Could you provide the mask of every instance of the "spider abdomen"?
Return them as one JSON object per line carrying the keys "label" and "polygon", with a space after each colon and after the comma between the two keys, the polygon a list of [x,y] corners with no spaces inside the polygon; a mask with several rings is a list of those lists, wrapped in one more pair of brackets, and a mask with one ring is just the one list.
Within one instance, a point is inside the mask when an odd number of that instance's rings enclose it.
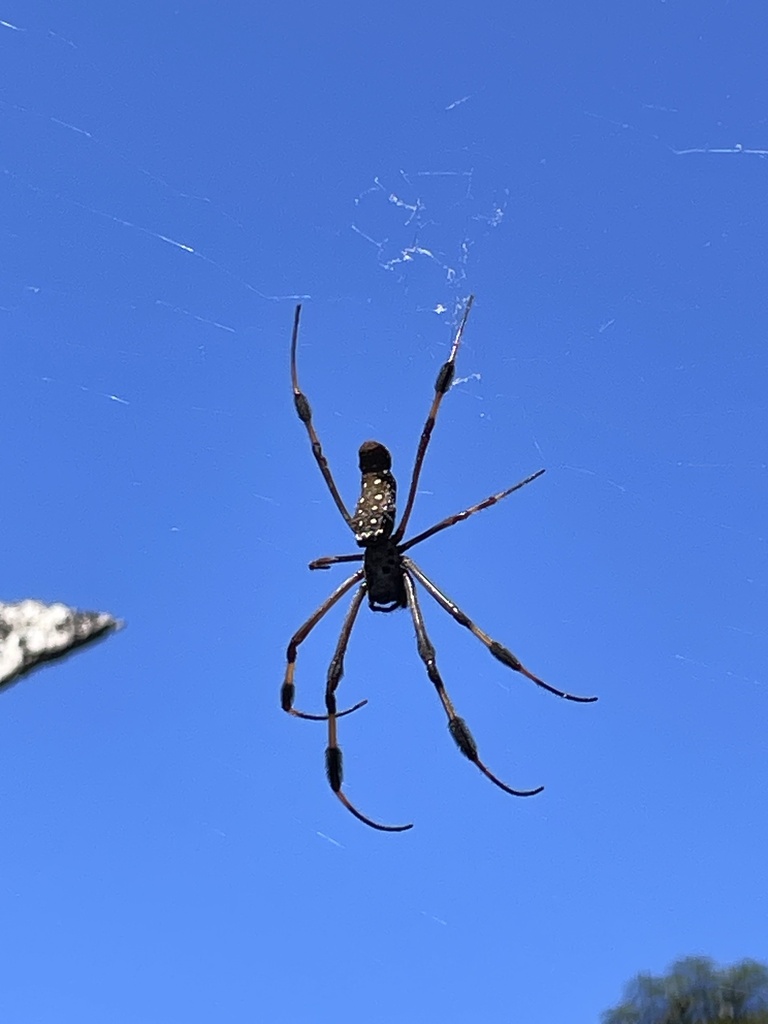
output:
{"label": "spider abdomen", "polygon": [[396,481],[391,472],[391,456],[385,446],[375,441],[366,441],[359,450],[359,461],[362,478],[361,494],[350,522],[358,545],[363,548],[389,538],[394,527],[396,494]]}
{"label": "spider abdomen", "polygon": [[401,556],[396,545],[389,539],[366,547],[364,557],[364,568],[366,587],[369,605],[373,611],[392,611],[398,608],[407,607],[407,600],[403,578],[404,570]]}

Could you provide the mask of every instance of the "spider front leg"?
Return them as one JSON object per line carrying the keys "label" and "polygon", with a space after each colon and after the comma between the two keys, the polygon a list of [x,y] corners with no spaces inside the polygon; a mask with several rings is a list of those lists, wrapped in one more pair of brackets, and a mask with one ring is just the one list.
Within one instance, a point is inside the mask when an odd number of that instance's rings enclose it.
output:
{"label": "spider front leg", "polygon": [[413,581],[407,568],[403,576],[405,588],[416,632],[418,653],[426,668],[428,677],[435,687],[448,717],[449,731],[462,754],[475,764],[486,777],[500,788],[511,795],[523,797],[536,795],[544,789],[543,785],[533,790],[520,791],[511,788],[495,776],[479,758],[477,747],[465,720],[458,716],[448,695],[436,664],[436,652],[428,636]]}
{"label": "spider front leg", "polygon": [[435,384],[435,393],[419,442],[404,510],[401,520],[392,536],[393,542],[397,544],[402,540],[413,508],[421,472],[425,456],[436,421],[440,406],[445,395],[450,388],[455,374],[455,362],[464,331],[474,299],[474,295],[469,295],[461,321],[454,338],[449,357],[438,372]]}
{"label": "spider front leg", "polygon": [[[294,675],[298,648],[317,624],[338,601],[357,583],[364,577],[362,568],[346,580],[331,594],[292,636],[287,648],[287,662],[285,678],[281,690],[281,705],[283,710],[296,717],[314,721],[325,721],[328,715],[317,715],[301,712],[293,707],[295,692]],[[337,717],[341,717],[359,709],[366,704],[368,700],[364,700],[338,714]]]}
{"label": "spider front leg", "polygon": [[344,806],[360,821],[377,830],[391,832],[401,832],[413,828],[412,824],[397,826],[391,826],[378,823],[367,817],[357,810],[342,791],[343,769],[343,761],[342,752],[338,744],[336,719],[344,713],[337,713],[335,692],[343,675],[344,658],[354,624],[368,586],[363,582],[356,593],[345,618],[335,651],[328,670],[325,698],[327,711],[328,729],[328,745],[326,751],[326,770],[329,783],[332,789]]}
{"label": "spider front leg", "polygon": [[404,557],[402,562],[441,607],[451,615],[457,622],[470,630],[483,644],[495,658],[508,667],[522,674],[542,688],[559,697],[573,702],[588,703],[598,701],[598,696],[580,696],[558,689],[542,680],[527,669],[520,661],[514,653],[484,632],[420,570],[411,559]]}
{"label": "spider front leg", "polygon": [[301,391],[298,380],[297,363],[297,347],[301,310],[301,304],[296,306],[292,336],[291,349],[291,374],[294,403],[297,414],[307,430],[313,454],[333,499],[338,509],[348,526],[351,526],[351,518],[337,487],[313,424],[311,407],[305,394]]}

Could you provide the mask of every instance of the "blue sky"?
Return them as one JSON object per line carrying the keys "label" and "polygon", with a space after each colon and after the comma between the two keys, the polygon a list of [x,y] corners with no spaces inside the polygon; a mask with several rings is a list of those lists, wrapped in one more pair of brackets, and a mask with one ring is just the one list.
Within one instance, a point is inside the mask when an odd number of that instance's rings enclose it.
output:
{"label": "blue sky", "polygon": [[[0,319],[5,490],[2,599],[33,597],[116,613],[129,627],[99,647],[31,677],[2,696],[0,902],[4,941],[0,1016],[15,1023],[191,1024],[198,1021],[596,1021],[631,976],[689,954],[766,959],[766,735],[766,230],[765,18],[757,5],[710,3],[408,5],[73,3],[5,3],[0,13]],[[357,446],[372,437],[391,447],[402,492],[459,306],[471,291],[478,297],[421,480],[414,532],[545,466],[542,480],[414,551],[419,563],[479,624],[552,684],[601,699],[588,707],[559,701],[504,668],[425,596],[423,609],[447,687],[490,768],[515,787],[547,786],[539,797],[519,801],[497,790],[456,751],[419,658],[408,613],[359,615],[339,699],[370,704],[340,724],[348,795],[373,818],[416,825],[404,836],[369,831],[336,802],[323,775],[324,725],[290,719],[277,706],[288,637],[344,576],[305,570],[312,557],[355,550],[317,470],[291,400],[287,358],[295,297],[305,297],[299,371],[338,484],[350,505],[358,493]],[[344,604],[300,648],[297,704],[318,711]]]}

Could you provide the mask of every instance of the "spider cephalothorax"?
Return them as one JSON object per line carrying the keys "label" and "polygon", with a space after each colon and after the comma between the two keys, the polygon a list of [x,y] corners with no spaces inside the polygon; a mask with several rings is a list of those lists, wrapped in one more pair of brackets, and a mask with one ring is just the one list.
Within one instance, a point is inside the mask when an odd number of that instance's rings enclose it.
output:
{"label": "spider cephalothorax", "polygon": [[[448,717],[449,730],[460,751],[496,785],[514,796],[532,796],[544,789],[514,790],[496,777],[479,758],[477,746],[464,720],[456,714],[436,664],[436,652],[428,637],[416,591],[416,581],[459,624],[469,629],[498,661],[561,698],[583,703],[595,701],[597,697],[580,697],[555,688],[530,672],[510,650],[486,634],[424,574],[405,552],[422,541],[496,503],[544,474],[542,469],[509,488],[443,520],[404,543],[403,538],[414,502],[423,462],[441,402],[452,383],[457,353],[474,297],[469,297],[448,358],[437,375],[434,398],[421,435],[403,516],[396,528],[396,482],[391,470],[392,458],[386,447],[377,441],[365,441],[358,452],[362,477],[361,494],[352,516],[338,491],[313,424],[310,404],[298,385],[296,356],[301,306],[296,306],[291,347],[291,376],[296,410],[307,430],[314,455],[333,499],[364,553],[321,557],[310,563],[310,570],[326,569],[339,562],[363,562],[362,567],[340,585],[295,633],[288,644],[286,673],[281,692],[282,709],[299,718],[328,721],[326,768],[331,788],[349,811],[365,824],[383,831],[404,831],[412,825],[391,826],[377,823],[357,810],[342,790],[342,753],[337,741],[337,719],[364,706],[365,700],[339,713],[335,693],[343,674],[343,662],[354,623],[365,595],[373,611],[390,612],[402,607],[410,610],[416,633],[418,653]],[[293,706],[295,692],[294,675],[298,648],[325,614],[356,585],[328,671],[325,694],[326,715],[304,713]]]}

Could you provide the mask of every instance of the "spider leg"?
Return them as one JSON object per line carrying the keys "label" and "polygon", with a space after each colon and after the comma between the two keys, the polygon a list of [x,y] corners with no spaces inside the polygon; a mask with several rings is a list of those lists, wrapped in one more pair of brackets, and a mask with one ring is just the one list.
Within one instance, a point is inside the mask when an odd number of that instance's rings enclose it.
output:
{"label": "spider leg", "polygon": [[480,640],[493,656],[508,667],[522,674],[542,688],[557,696],[574,702],[589,703],[598,700],[597,696],[579,696],[558,689],[547,683],[529,671],[511,651],[485,633],[419,569],[411,559],[404,557],[403,563],[408,572],[412,573],[438,604],[460,624],[466,627]]}
{"label": "spider leg", "polygon": [[[399,546],[399,550],[401,553],[439,532],[465,520],[476,513],[492,506],[511,494],[532,482],[543,474],[546,469],[541,469],[506,490],[499,492],[464,510],[448,517]],[[325,566],[317,566],[313,562],[310,567],[324,568]]]}
{"label": "spider leg", "polygon": [[458,716],[448,695],[436,664],[436,652],[428,636],[415,588],[410,572],[406,569],[404,573],[404,583],[416,632],[418,653],[425,666],[429,678],[435,687],[448,717],[449,731],[462,754],[475,764],[486,777],[500,788],[511,795],[523,797],[532,796],[541,792],[544,787],[522,791],[513,789],[505,784],[491,772],[479,758],[476,744],[464,719]]}
{"label": "spider leg", "polygon": [[470,294],[448,358],[438,373],[435,385],[435,395],[431,406],[419,441],[407,499],[402,518],[391,539],[398,544],[403,536],[412,511],[422,467],[426,452],[442,400],[452,384],[455,371],[455,361],[469,314],[475,297]]}
{"label": "spider leg", "polygon": [[335,503],[347,525],[351,527],[351,517],[337,488],[328,463],[313,424],[311,408],[308,400],[299,387],[297,369],[296,355],[301,309],[301,304],[296,306],[291,345],[291,374],[295,408],[300,419],[305,425],[311,444],[313,454]]}
{"label": "spider leg", "polygon": [[360,554],[346,555],[324,556],[310,562],[308,567],[310,570],[327,569],[332,565],[344,562],[356,562],[363,561],[364,556]]}
{"label": "spider leg", "polygon": [[360,821],[377,830],[391,832],[400,832],[413,828],[412,824],[397,826],[385,825],[374,821],[358,811],[342,791],[343,770],[342,765],[342,753],[338,744],[336,719],[342,715],[337,714],[335,692],[343,675],[343,664],[351,633],[367,588],[365,580],[360,586],[354,596],[344,621],[328,671],[325,697],[328,723],[328,745],[326,751],[326,770],[329,783],[332,789],[344,806]]}
{"label": "spider leg", "polygon": [[[281,690],[281,705],[283,710],[296,717],[314,721],[324,721],[328,716],[305,713],[294,708],[293,704],[295,693],[294,674],[298,648],[318,623],[337,602],[357,583],[363,578],[364,570],[360,569],[340,585],[316,610],[291,637],[287,649],[287,662],[285,678]],[[359,709],[368,702],[364,700],[339,713],[336,717],[341,717]]]}

